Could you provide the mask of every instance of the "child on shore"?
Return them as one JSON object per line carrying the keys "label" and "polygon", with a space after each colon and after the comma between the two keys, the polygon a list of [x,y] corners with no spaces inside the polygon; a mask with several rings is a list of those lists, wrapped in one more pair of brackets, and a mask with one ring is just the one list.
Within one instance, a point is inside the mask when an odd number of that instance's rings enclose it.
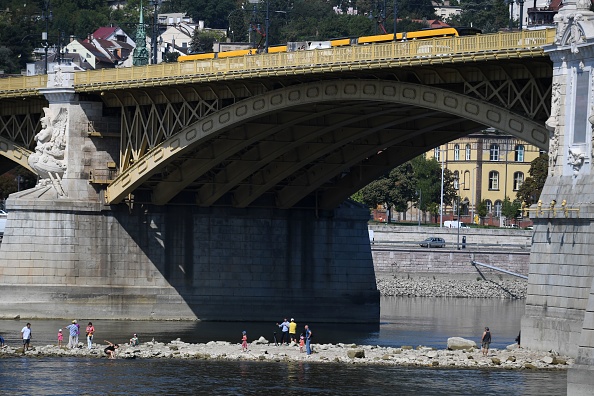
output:
{"label": "child on shore", "polygon": [[243,352],[247,352],[248,351],[247,336],[246,331],[243,331],[242,334],[242,350]]}
{"label": "child on shore", "polygon": [[58,347],[60,348],[62,347],[63,337],[62,329],[59,329],[58,334]]}
{"label": "child on shore", "polygon": [[303,333],[300,334],[299,343],[300,351],[301,353],[304,352],[305,340]]}

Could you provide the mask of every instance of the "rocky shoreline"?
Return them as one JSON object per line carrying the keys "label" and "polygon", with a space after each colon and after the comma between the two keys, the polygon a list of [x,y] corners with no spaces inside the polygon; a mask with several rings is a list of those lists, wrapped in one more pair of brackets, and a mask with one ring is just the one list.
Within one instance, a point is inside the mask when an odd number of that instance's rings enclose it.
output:
{"label": "rocky shoreline", "polygon": [[[117,359],[189,359],[241,361],[290,362],[327,362],[341,364],[353,364],[453,368],[467,368],[524,370],[565,370],[573,365],[573,359],[552,353],[531,351],[512,345],[503,350],[491,349],[488,355],[484,357],[473,341],[461,339],[456,337],[448,339],[448,349],[441,350],[420,346],[403,346],[399,348],[372,346],[362,346],[351,344],[313,344],[314,353],[309,356],[299,350],[296,344],[276,346],[263,337],[250,343],[248,352],[242,352],[240,344],[221,341],[213,341],[203,344],[194,344],[186,343],[178,339],[167,343],[151,341],[135,346],[121,346],[117,353]],[[35,347],[23,355],[27,357],[64,357],[107,358],[103,350],[105,345],[95,344],[90,351],[85,344],[80,343],[78,348],[70,349],[53,345]],[[8,346],[0,349],[0,358],[18,357],[23,356],[22,348],[13,348]]]}
{"label": "rocky shoreline", "polygon": [[494,298],[525,299],[527,291],[527,280],[519,279],[505,279],[487,280],[480,278],[472,280],[466,279],[462,279],[440,278],[420,276],[415,277],[403,276],[378,276],[376,279],[378,290],[382,296],[409,297],[445,297],[468,298]]}

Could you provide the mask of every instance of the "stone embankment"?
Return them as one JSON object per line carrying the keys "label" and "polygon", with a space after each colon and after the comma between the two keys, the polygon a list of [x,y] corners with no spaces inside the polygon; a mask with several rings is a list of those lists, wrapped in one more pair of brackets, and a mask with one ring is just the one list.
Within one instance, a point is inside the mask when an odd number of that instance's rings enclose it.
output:
{"label": "stone embankment", "polygon": [[[438,350],[426,347],[403,346],[399,348],[371,346],[359,346],[351,344],[313,344],[314,353],[309,356],[299,351],[298,345],[284,346],[276,346],[262,337],[251,343],[248,352],[242,352],[240,344],[218,341],[214,341],[203,344],[189,344],[178,339],[167,344],[153,341],[136,346],[123,346],[118,349],[117,359],[195,359],[212,360],[286,362],[297,361],[320,362],[329,362],[347,364],[358,364],[458,368],[529,369],[537,370],[566,369],[574,363],[572,359],[549,353],[529,351],[513,345],[504,350],[490,350],[488,356],[483,356],[480,350],[476,349],[474,342],[457,338],[453,338],[447,341],[464,341],[452,343],[452,349]],[[52,345],[35,347],[24,354],[30,357],[72,357],[105,358],[102,345],[96,345],[89,351],[82,342],[77,349],[60,348]],[[22,348],[6,347],[0,350],[0,358],[22,356]],[[466,344],[466,349],[454,349]]]}
{"label": "stone embankment", "polygon": [[453,297],[476,298],[502,298],[521,299],[525,298],[527,290],[527,281],[522,279],[508,279],[486,280],[479,278],[474,280],[464,279],[454,279],[427,277],[415,277],[381,276],[377,278],[377,286],[382,296],[434,297]]}

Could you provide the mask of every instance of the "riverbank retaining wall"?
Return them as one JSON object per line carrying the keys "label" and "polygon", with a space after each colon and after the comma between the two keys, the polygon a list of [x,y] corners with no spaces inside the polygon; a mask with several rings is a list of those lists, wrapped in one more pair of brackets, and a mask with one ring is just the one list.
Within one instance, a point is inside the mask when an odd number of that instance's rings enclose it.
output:
{"label": "riverbank retaining wall", "polygon": [[[481,228],[461,229],[460,237],[466,237],[466,244],[457,249],[458,229],[426,227],[382,225],[373,224],[368,227],[373,233],[372,254],[376,276],[436,276],[458,278],[467,278],[490,274],[497,274],[507,277],[504,273],[479,266],[473,266],[472,261],[480,262],[522,275],[528,275],[532,237],[532,231],[512,229],[485,229]],[[442,237],[446,242],[446,248],[423,248],[418,243],[429,236]]]}

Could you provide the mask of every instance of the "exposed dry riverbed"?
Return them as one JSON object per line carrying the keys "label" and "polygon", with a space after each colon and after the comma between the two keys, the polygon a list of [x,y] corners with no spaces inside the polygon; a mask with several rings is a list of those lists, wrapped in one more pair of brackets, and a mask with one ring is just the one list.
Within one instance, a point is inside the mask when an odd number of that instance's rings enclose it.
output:
{"label": "exposed dry riverbed", "polygon": [[[405,346],[399,348],[370,346],[360,346],[352,344],[313,344],[314,353],[308,355],[300,350],[297,345],[277,346],[268,342],[263,336],[250,343],[248,352],[242,352],[241,345],[222,341],[192,344],[177,340],[168,343],[152,342],[143,343],[138,346],[121,346],[117,353],[117,359],[186,359],[225,360],[236,361],[241,360],[279,362],[299,361],[318,362],[329,362],[347,364],[360,364],[454,368],[462,368],[551,370],[568,369],[573,363],[573,359],[564,357],[551,353],[530,351],[513,345],[504,350],[490,349],[488,356],[484,356],[480,350],[472,347],[465,350],[437,350],[433,348]],[[24,354],[28,357],[61,357],[106,358],[103,349],[107,346],[95,344],[90,351],[85,344],[80,343],[78,348],[70,349],[53,345],[35,346]],[[22,348],[9,347],[0,349],[0,357],[5,358],[23,356]]]}

